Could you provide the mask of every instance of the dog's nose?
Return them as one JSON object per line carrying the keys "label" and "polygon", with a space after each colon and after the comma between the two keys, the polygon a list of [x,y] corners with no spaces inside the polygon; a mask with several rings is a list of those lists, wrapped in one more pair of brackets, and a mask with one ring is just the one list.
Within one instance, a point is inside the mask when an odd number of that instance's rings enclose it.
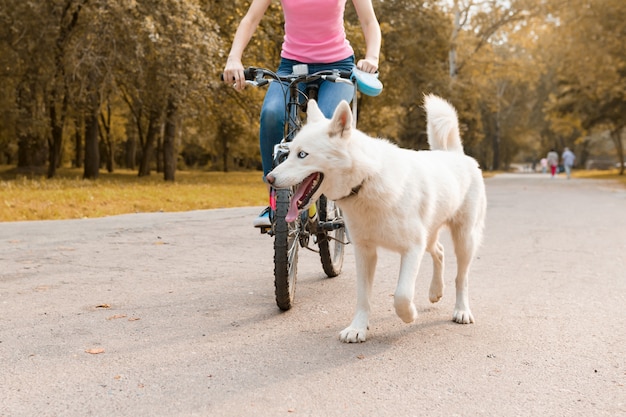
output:
{"label": "dog's nose", "polygon": [[270,185],[274,183],[275,179],[271,173],[270,173],[266,175],[266,180]]}

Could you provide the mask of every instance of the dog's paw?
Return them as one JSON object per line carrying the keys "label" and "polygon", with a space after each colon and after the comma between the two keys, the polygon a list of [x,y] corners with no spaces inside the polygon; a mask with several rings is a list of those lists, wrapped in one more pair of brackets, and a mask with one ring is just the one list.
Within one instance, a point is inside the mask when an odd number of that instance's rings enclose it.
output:
{"label": "dog's paw", "polygon": [[436,303],[442,299],[443,295],[443,291],[440,287],[438,290],[434,290],[432,287],[429,292],[429,301],[432,303]]}
{"label": "dog's paw", "polygon": [[474,318],[470,310],[468,308],[467,310],[455,309],[453,315],[453,321],[460,324],[467,324],[474,323]]}
{"label": "dog's paw", "polygon": [[348,343],[360,343],[366,341],[367,333],[367,328],[357,328],[350,326],[340,332],[340,336],[339,337],[341,342]]}
{"label": "dog's paw", "polygon": [[396,297],[395,306],[396,314],[406,323],[410,323],[414,322],[417,318],[418,314],[417,310],[413,302],[402,300]]}

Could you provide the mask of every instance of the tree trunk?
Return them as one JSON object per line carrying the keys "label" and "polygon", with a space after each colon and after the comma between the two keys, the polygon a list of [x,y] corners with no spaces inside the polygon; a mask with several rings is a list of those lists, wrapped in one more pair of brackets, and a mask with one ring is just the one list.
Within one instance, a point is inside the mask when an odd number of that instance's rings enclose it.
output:
{"label": "tree trunk", "polygon": [[22,171],[38,171],[45,166],[46,156],[46,151],[45,140],[32,130],[33,121],[37,116],[37,104],[36,94],[37,88],[35,82],[25,75],[16,88],[16,106],[18,113],[18,117],[16,127],[16,134],[18,141],[18,163],[17,167]]}
{"label": "tree trunk", "polygon": [[163,134],[164,128],[163,123],[159,129],[159,133],[157,136],[155,157],[156,155],[156,173],[163,173]]}
{"label": "tree trunk", "polygon": [[615,130],[611,131],[611,136],[615,145],[620,166],[620,170],[619,175],[624,175],[625,168],[624,165],[624,152],[622,138],[622,133],[625,127],[622,127]]}
{"label": "tree trunk", "polygon": [[[48,163],[48,170],[47,177],[52,178],[55,176],[57,167],[60,166],[64,125],[67,112],[68,102],[68,97],[63,58],[65,54],[65,49],[66,43],[77,23],[82,4],[78,4],[78,6],[69,17],[69,21],[66,19],[71,9],[72,2],[67,2],[63,9],[61,17],[59,34],[55,42],[54,61],[55,73],[48,101],[51,132],[48,141],[49,146]],[[57,105],[61,105],[60,114],[57,114]]]}
{"label": "tree trunk", "polygon": [[449,74],[451,82],[453,82],[456,80],[458,71],[457,64],[457,43],[461,24],[460,19],[460,11],[459,7],[458,0],[455,0],[453,4],[453,16],[454,18],[452,32],[450,40],[449,61]]}
{"label": "tree trunk", "polygon": [[114,163],[115,148],[115,144],[111,141],[107,141],[109,142],[106,142],[107,155],[106,166],[107,172],[112,173],[114,172],[115,162]]}
{"label": "tree trunk", "polygon": [[492,152],[493,150],[492,158],[493,156],[492,163],[492,170],[500,170],[500,145],[501,141],[500,134],[500,122],[499,113],[495,113],[495,132],[493,136],[492,145]]}
{"label": "tree trunk", "polygon": [[80,120],[76,119],[74,120],[75,124],[74,146],[75,152],[74,167],[79,168],[83,167],[84,154],[83,145],[84,120],[82,116]]}
{"label": "tree trunk", "polygon": [[164,181],[175,181],[176,161],[176,148],[175,144],[176,128],[176,113],[177,109],[175,104],[171,98],[168,103],[163,140]]}
{"label": "tree trunk", "polygon": [[223,172],[229,172],[228,164],[229,154],[229,145],[227,137],[227,135],[222,135],[222,147],[223,167]]}
{"label": "tree trunk", "polygon": [[124,144],[124,167],[128,169],[134,170],[136,167],[137,138],[137,128],[134,124],[129,121],[126,125],[126,132],[127,136],[126,140]]}
{"label": "tree trunk", "polygon": [[106,111],[106,115],[102,112],[100,112],[100,118],[99,133],[102,141],[104,145],[106,161],[106,166],[107,172],[111,173],[114,172],[114,153],[115,147],[113,141],[111,137],[111,110],[110,103],[107,102]]}
{"label": "tree trunk", "polygon": [[154,145],[159,129],[159,113],[156,111],[151,111],[150,114],[148,131],[142,147],[142,152],[138,176],[146,176],[150,175],[150,165],[153,159],[154,153]]}
{"label": "tree trunk", "polygon": [[61,115],[57,117],[57,112],[55,100],[55,96],[53,93],[49,106],[49,113],[51,128],[51,133],[48,142],[48,168],[47,177],[52,178],[55,176],[57,167],[59,166],[62,147],[64,118],[67,106],[67,95],[63,101],[63,107],[61,111]]}
{"label": "tree trunk", "polygon": [[128,169],[135,170],[136,154],[136,139],[133,137],[128,137],[125,143],[125,167]]}
{"label": "tree trunk", "polygon": [[85,122],[85,153],[84,170],[83,179],[97,179],[99,175],[100,160],[99,141],[99,132],[98,119],[100,104],[100,97],[97,86],[95,73],[91,72],[88,76],[89,85],[88,86]]}
{"label": "tree trunk", "polygon": [[85,120],[85,151],[84,172],[83,179],[97,179],[99,175],[99,169],[100,161],[98,137],[98,117],[97,112],[93,112],[87,116]]}

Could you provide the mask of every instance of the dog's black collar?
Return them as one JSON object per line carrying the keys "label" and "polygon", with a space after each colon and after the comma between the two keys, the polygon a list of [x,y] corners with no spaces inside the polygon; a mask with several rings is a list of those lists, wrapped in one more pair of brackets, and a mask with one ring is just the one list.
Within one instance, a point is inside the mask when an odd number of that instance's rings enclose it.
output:
{"label": "dog's black collar", "polygon": [[357,196],[363,185],[365,181],[365,179],[362,183],[352,188],[349,194],[334,201],[338,201],[347,199],[352,197]]}

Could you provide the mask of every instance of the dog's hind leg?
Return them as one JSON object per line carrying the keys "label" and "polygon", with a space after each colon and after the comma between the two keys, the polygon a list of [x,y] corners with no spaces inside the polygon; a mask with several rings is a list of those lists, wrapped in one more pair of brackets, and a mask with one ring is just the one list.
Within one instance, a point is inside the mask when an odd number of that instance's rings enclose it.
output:
{"label": "dog's hind leg", "polygon": [[397,314],[404,322],[409,323],[413,322],[417,317],[417,310],[413,302],[415,290],[415,283],[420,264],[424,253],[424,245],[415,245],[406,252],[401,255],[401,261],[400,272],[397,287],[394,296],[394,306]]}
{"label": "dog's hind leg", "polygon": [[365,342],[367,335],[367,331],[369,327],[369,317],[371,309],[371,305],[370,301],[374,276],[377,260],[377,254],[376,247],[359,245],[355,243],[354,247],[356,264],[357,282],[357,306],[355,314],[351,324],[340,333],[340,341],[348,343]]}
{"label": "dog's hind leg", "polygon": [[432,233],[427,250],[431,255],[433,262],[433,274],[429,291],[429,298],[430,302],[435,303],[439,301],[442,298],[444,289],[444,247],[438,240],[439,232]]}
{"label": "dog's hind leg", "polygon": [[469,306],[468,282],[469,278],[469,270],[474,256],[477,249],[479,239],[476,231],[467,229],[463,227],[451,227],[450,229],[454,243],[456,258],[457,256],[457,274],[455,282],[456,288],[456,302],[453,317],[453,321],[464,324],[474,323],[474,319]]}

